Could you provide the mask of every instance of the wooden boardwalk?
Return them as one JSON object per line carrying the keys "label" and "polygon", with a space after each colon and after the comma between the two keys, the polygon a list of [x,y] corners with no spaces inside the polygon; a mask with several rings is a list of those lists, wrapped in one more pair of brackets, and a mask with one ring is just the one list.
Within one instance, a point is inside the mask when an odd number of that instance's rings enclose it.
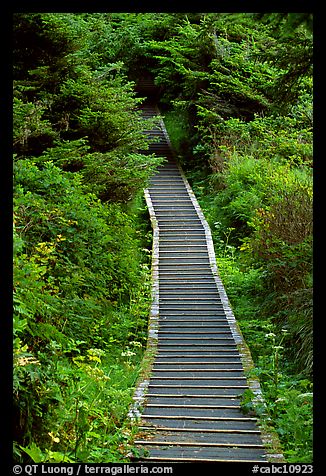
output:
{"label": "wooden boardwalk", "polygon": [[[182,172],[174,158],[166,132],[163,126],[147,133],[157,138],[148,151],[165,157],[166,161],[151,180],[146,196],[154,228],[154,290],[150,338],[155,354],[150,376],[137,390],[135,398],[138,405],[139,435],[135,443],[140,452],[139,461],[172,462],[225,462],[261,462],[268,461],[255,416],[242,413],[240,406],[240,396],[248,386],[239,349],[242,337],[239,333],[223,287],[218,276],[210,233],[198,204]],[[143,115],[149,117],[158,113],[155,104],[146,103],[143,107]]]}

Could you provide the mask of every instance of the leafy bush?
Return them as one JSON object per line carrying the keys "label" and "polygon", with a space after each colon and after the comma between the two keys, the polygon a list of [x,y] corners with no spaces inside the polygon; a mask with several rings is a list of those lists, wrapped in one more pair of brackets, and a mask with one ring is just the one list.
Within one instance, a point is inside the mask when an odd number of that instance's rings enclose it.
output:
{"label": "leafy bush", "polygon": [[[299,348],[297,339],[304,343],[303,329],[306,326],[309,333],[311,315],[302,316],[301,321],[298,315],[287,316],[291,323],[273,323],[269,316],[262,315],[261,308],[264,298],[264,289],[263,268],[257,269],[243,265],[239,259],[234,256],[227,255],[218,258],[218,267],[234,312],[249,348],[255,365],[249,375],[258,377],[263,393],[264,405],[257,404],[253,405],[252,401],[254,394],[248,390],[244,393],[241,405],[244,411],[254,410],[257,414],[263,428],[271,424],[278,434],[286,461],[295,463],[300,462],[312,462],[312,437],[313,427],[312,414],[313,398],[311,381],[298,372],[298,365],[293,363],[298,359],[297,352]],[[311,346],[306,342],[305,356],[309,356],[309,361],[301,362],[301,369],[309,370],[311,362]],[[309,304],[309,299],[306,295],[305,305]],[[289,360],[289,348],[291,351]],[[302,354],[298,356],[302,359]]]}
{"label": "leafy bush", "polygon": [[[65,172],[48,162],[42,171],[26,160],[16,163],[16,172],[17,187],[15,204],[16,214],[16,230],[21,231],[28,237],[25,241],[26,249],[26,262],[42,266],[41,271],[44,280],[49,283],[49,287],[58,286],[61,292],[70,297],[68,308],[80,307],[79,299],[85,295],[90,296],[95,293],[98,302],[99,298],[114,301],[130,294],[128,279],[132,281],[138,273],[137,258],[139,254],[137,243],[134,236],[132,220],[115,205],[105,206],[93,195],[84,193],[80,175]],[[71,276],[67,282],[66,276]],[[92,243],[91,249],[88,243]]]}
{"label": "leafy bush", "polygon": [[14,113],[13,136],[13,143],[15,151],[20,154],[29,154],[31,150],[35,153],[42,151],[45,147],[51,147],[57,137],[57,133],[53,129],[51,123],[46,119],[44,117],[46,106],[39,101],[37,102],[25,102],[18,97],[14,97]]}
{"label": "leafy bush", "polygon": [[271,342],[270,355],[261,356],[258,360],[256,369],[253,373],[259,376],[263,391],[266,405],[264,409],[258,409],[258,411],[263,411],[262,418],[263,425],[266,416],[272,420],[276,431],[280,439],[286,461],[295,463],[300,462],[312,463],[313,423],[313,403],[312,382],[300,376],[296,376],[288,371],[285,375],[283,358],[284,346],[282,346],[282,339],[273,332],[270,332],[265,335],[265,344],[269,347],[267,341]]}
{"label": "leafy bush", "polygon": [[276,195],[266,209],[262,208],[257,209],[256,216],[251,223],[254,231],[249,245],[255,259],[267,262],[267,270],[272,273],[273,285],[284,290],[292,290],[305,285],[305,279],[312,266],[312,193],[311,184],[298,182],[287,189],[275,189]]}
{"label": "leafy bush", "polygon": [[210,162],[213,173],[216,169],[221,170],[221,166],[216,167],[216,165],[223,157],[225,161],[234,155],[235,150],[241,150],[241,155],[246,155],[256,159],[272,159],[285,160],[292,164],[300,165],[305,164],[310,165],[312,162],[312,133],[311,124],[306,124],[306,127],[302,127],[302,123],[295,118],[289,116],[285,117],[274,116],[262,117],[256,115],[253,121],[247,122],[243,121],[238,118],[232,118],[225,121],[209,126],[209,135],[207,138],[211,144]]}
{"label": "leafy bush", "polygon": [[65,14],[15,14],[14,25],[14,92],[15,212],[14,255],[15,275],[14,358],[15,458],[22,462],[125,461],[133,430],[124,422],[145,341],[150,296],[146,238],[144,206],[139,204],[139,194],[160,161],[157,157],[139,153],[149,146],[143,130],[148,129],[138,110],[141,100],[133,91],[133,82],[147,70],[156,75],[172,139],[199,196],[212,229],[221,273],[257,366],[269,412],[282,441],[287,461],[309,462],[311,458],[311,386],[298,372],[310,377],[312,369],[311,227],[312,97],[311,61],[312,41],[309,14],[266,14],[99,13]]}
{"label": "leafy bush", "polygon": [[[14,65],[14,172],[15,178],[14,205],[14,456],[18,462],[33,462],[115,461],[124,460],[133,431],[126,419],[147,335],[147,320],[150,303],[150,279],[148,266],[147,229],[141,223],[147,220],[139,196],[160,160],[150,155],[142,155],[137,150],[149,147],[144,131],[148,125],[141,118],[138,108],[141,101],[135,97],[133,86],[120,71],[122,65],[109,54],[108,46],[95,42],[99,32],[112,42],[117,36],[109,24],[100,20],[99,15],[43,14],[16,14],[15,18]],[[105,56],[111,62],[105,67],[101,62]]]}
{"label": "leafy bush", "polygon": [[[65,460],[65,453],[70,460],[87,460],[94,442],[103,437],[106,446],[111,439],[116,427],[122,427],[131,400],[132,388],[137,376],[138,363],[147,337],[147,319],[150,301],[149,273],[145,258],[140,251],[141,244],[135,230],[136,222],[115,204],[104,205],[94,195],[85,193],[80,174],[64,172],[48,161],[41,170],[32,162],[26,159],[15,164],[15,292],[14,296],[15,310],[14,332],[15,364],[14,377],[15,437],[29,455],[32,448],[38,448],[41,461]],[[122,356],[124,350],[129,351],[127,362]],[[102,457],[105,452],[97,454],[96,458]],[[112,386],[105,383],[113,379]],[[114,453],[111,458],[122,457]],[[53,456],[54,449],[60,450]]]}

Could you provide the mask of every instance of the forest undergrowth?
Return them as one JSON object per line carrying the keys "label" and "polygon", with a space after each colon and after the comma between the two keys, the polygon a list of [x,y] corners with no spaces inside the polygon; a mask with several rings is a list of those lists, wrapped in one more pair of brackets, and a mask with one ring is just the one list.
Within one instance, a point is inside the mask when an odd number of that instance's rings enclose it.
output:
{"label": "forest undergrowth", "polygon": [[[266,406],[254,406],[257,415],[276,429],[287,462],[312,462],[313,345],[312,302],[312,155],[313,110],[312,105],[312,15],[308,13],[80,13],[76,14],[28,13],[15,15],[13,60],[14,220],[14,457],[16,462],[127,462],[133,451],[132,442],[135,429],[127,417],[146,344],[150,297],[150,267],[151,231],[142,192],[161,159],[138,152],[149,147],[144,131],[149,128],[138,112],[142,99],[135,94],[135,83],[144,74],[151,74],[158,89],[162,114],[176,154],[189,179],[212,230],[219,270],[233,309],[255,363],[253,374],[259,377]],[[253,410],[252,394],[247,392],[242,404],[244,412]]]}
{"label": "forest undergrowth", "polygon": [[97,28],[107,26],[100,16],[47,14],[16,14],[14,25],[14,345],[13,395],[14,399],[14,459],[18,462],[104,462],[129,460],[133,426],[127,417],[147,340],[147,327],[151,298],[150,266],[151,231],[142,189],[161,160],[153,156],[140,154],[138,150],[148,148],[148,141],[143,131],[148,124],[141,120],[138,108],[142,100],[135,95],[134,86],[119,69],[119,65],[104,63],[98,52],[88,53],[97,43]]}

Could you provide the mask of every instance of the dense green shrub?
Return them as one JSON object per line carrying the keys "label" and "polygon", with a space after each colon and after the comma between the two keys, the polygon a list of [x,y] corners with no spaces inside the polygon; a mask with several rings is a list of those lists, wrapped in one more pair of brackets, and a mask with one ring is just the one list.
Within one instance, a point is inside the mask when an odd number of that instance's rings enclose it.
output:
{"label": "dense green shrub", "polygon": [[300,169],[292,166],[288,163],[282,164],[277,161],[260,160],[235,154],[228,160],[228,166],[223,175],[225,188],[203,203],[206,214],[211,226],[216,247],[218,254],[241,252],[242,265],[252,266],[260,271],[262,286],[259,293],[263,299],[260,304],[260,311],[272,316],[281,324],[286,326],[293,338],[292,355],[296,355],[296,359],[300,366],[311,373],[312,339],[312,308],[311,304],[312,270],[312,180],[310,170],[304,167]]}
{"label": "dense green shrub", "polygon": [[49,120],[45,119],[44,114],[47,107],[41,102],[24,102],[20,97],[18,90],[14,99],[13,135],[13,145],[16,153],[28,155],[31,151],[35,154],[47,147],[51,147],[58,136],[57,132],[53,128]]}
{"label": "dense green shrub", "polygon": [[[235,314],[250,350],[255,366],[249,375],[259,377],[265,404],[253,406],[252,401],[254,394],[248,390],[243,395],[242,405],[244,412],[255,409],[259,416],[261,425],[265,427],[272,423],[274,429],[278,434],[286,461],[295,463],[312,461],[313,411],[313,405],[312,382],[298,370],[310,371],[312,362],[311,321],[311,311],[309,307],[309,295],[301,302],[302,311],[306,310],[306,315],[298,315],[299,306],[291,317],[287,311],[287,322],[273,322],[270,317],[262,314],[261,309],[265,297],[264,274],[264,268],[247,267],[235,254],[230,254],[227,248],[225,253],[217,259],[219,270],[225,286]],[[306,348],[299,350],[299,342]]]}
{"label": "dense green shrub", "polygon": [[312,248],[312,193],[311,184],[297,183],[286,189],[274,189],[275,196],[266,209],[260,208],[256,210],[256,215],[251,223],[254,231],[249,245],[254,258],[268,263],[273,262],[273,282],[276,287],[280,285],[282,289],[293,289],[303,284],[306,273],[311,270]]}
{"label": "dense green shrub", "polygon": [[[143,131],[146,127],[137,110],[141,100],[136,98],[132,85],[112,62],[103,70],[96,70],[106,50],[96,52],[96,28],[98,16],[62,14],[20,14],[15,16],[14,67],[14,299],[14,456],[18,462],[117,461],[126,459],[127,449],[133,431],[126,419],[147,336],[147,324],[150,302],[147,226],[142,224],[147,218],[139,196],[160,160],[150,155],[141,155],[137,149],[146,149],[148,143]],[[107,38],[113,30],[106,24]],[[99,31],[103,31],[105,23],[99,22]]]}
{"label": "dense green shrub", "polygon": [[14,16],[13,27],[13,68],[14,78],[22,83],[25,87],[26,96],[38,94],[44,98],[48,97],[48,93],[55,93],[61,82],[69,76],[74,71],[74,65],[69,55],[73,53],[76,49],[76,39],[69,24],[65,19],[64,15],[49,13],[33,13],[27,14],[17,13]]}
{"label": "dense green shrub", "polygon": [[[41,449],[48,448],[47,428],[51,428],[53,435],[61,434],[62,450],[72,452],[70,439],[79,445],[77,437],[62,428],[75,420],[68,405],[74,405],[76,378],[80,389],[91,384],[95,390],[79,394],[77,410],[81,404],[85,411],[85,424],[90,432],[92,415],[90,403],[100,389],[103,396],[119,390],[118,377],[114,390],[103,386],[123,349],[128,349],[131,356],[137,356],[146,341],[147,318],[149,302],[149,286],[146,260],[140,252],[141,243],[135,230],[136,224],[133,218],[124,213],[117,204],[105,205],[93,195],[85,193],[80,174],[64,172],[48,161],[41,171],[30,161],[26,159],[17,162],[15,166],[15,254],[14,299],[15,307],[14,336],[15,360],[14,385],[14,401],[17,414],[15,431],[19,443],[25,445],[34,441]],[[131,383],[124,382],[125,400],[119,414],[107,416],[103,424],[108,425],[111,417],[118,424],[126,414],[131,395]],[[104,367],[96,366],[93,373],[93,366],[85,365],[92,348],[106,355]],[[136,379],[134,365],[130,360],[130,378]],[[82,437],[86,446],[85,431]],[[122,372],[117,365],[116,372]]]}
{"label": "dense green shrub", "polygon": [[[309,14],[267,14],[261,18],[258,14],[202,14],[197,22],[187,21],[174,38],[150,44],[158,61],[157,80],[162,89],[172,139],[178,152],[186,150],[186,156],[181,159],[211,227],[220,271],[233,307],[254,357],[257,373],[260,378],[269,416],[280,438],[287,461],[310,462],[312,457],[312,385],[306,377],[312,377],[312,173],[312,86],[311,69],[312,39]],[[200,56],[199,42],[205,43],[207,55]]]}
{"label": "dense green shrub", "polygon": [[212,229],[220,269],[229,296],[253,354],[266,401],[268,413],[280,437],[288,462],[309,462],[311,458],[311,384],[301,376],[312,376],[312,287],[311,268],[312,188],[310,168],[312,161],[312,37],[311,14],[171,13],[92,13],[70,14],[39,13],[14,15],[14,146],[15,160],[14,305],[14,392],[15,456],[18,461],[52,462],[75,461],[124,461],[132,431],[124,422],[145,341],[150,298],[147,253],[146,228],[139,223],[144,218],[138,195],[161,160],[138,152],[148,147],[143,130],[148,129],[137,110],[141,102],[132,89],[144,71],[155,75],[170,136],[200,199]]}

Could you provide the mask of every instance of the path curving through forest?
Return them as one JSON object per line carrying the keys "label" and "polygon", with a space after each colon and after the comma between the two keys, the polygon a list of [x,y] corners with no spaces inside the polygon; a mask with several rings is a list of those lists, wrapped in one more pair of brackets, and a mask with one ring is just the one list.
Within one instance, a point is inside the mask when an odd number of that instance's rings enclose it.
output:
{"label": "path curving through forest", "polygon": [[[259,384],[254,381],[248,382],[244,372],[251,364],[251,357],[234,317],[218,273],[210,230],[192,190],[176,160],[163,121],[160,127],[146,132],[157,140],[150,145],[149,152],[165,157],[166,161],[158,170],[145,194],[154,230],[153,275],[153,303],[149,337],[151,349],[155,354],[149,378],[142,381],[135,394],[135,405],[130,414],[139,418],[139,433],[134,445],[139,451],[139,461],[162,462],[263,462],[269,460],[262,436],[255,416],[242,413],[240,403],[242,393],[249,387],[259,395]],[[156,103],[149,100],[142,107],[143,117],[149,117],[159,114]]]}

